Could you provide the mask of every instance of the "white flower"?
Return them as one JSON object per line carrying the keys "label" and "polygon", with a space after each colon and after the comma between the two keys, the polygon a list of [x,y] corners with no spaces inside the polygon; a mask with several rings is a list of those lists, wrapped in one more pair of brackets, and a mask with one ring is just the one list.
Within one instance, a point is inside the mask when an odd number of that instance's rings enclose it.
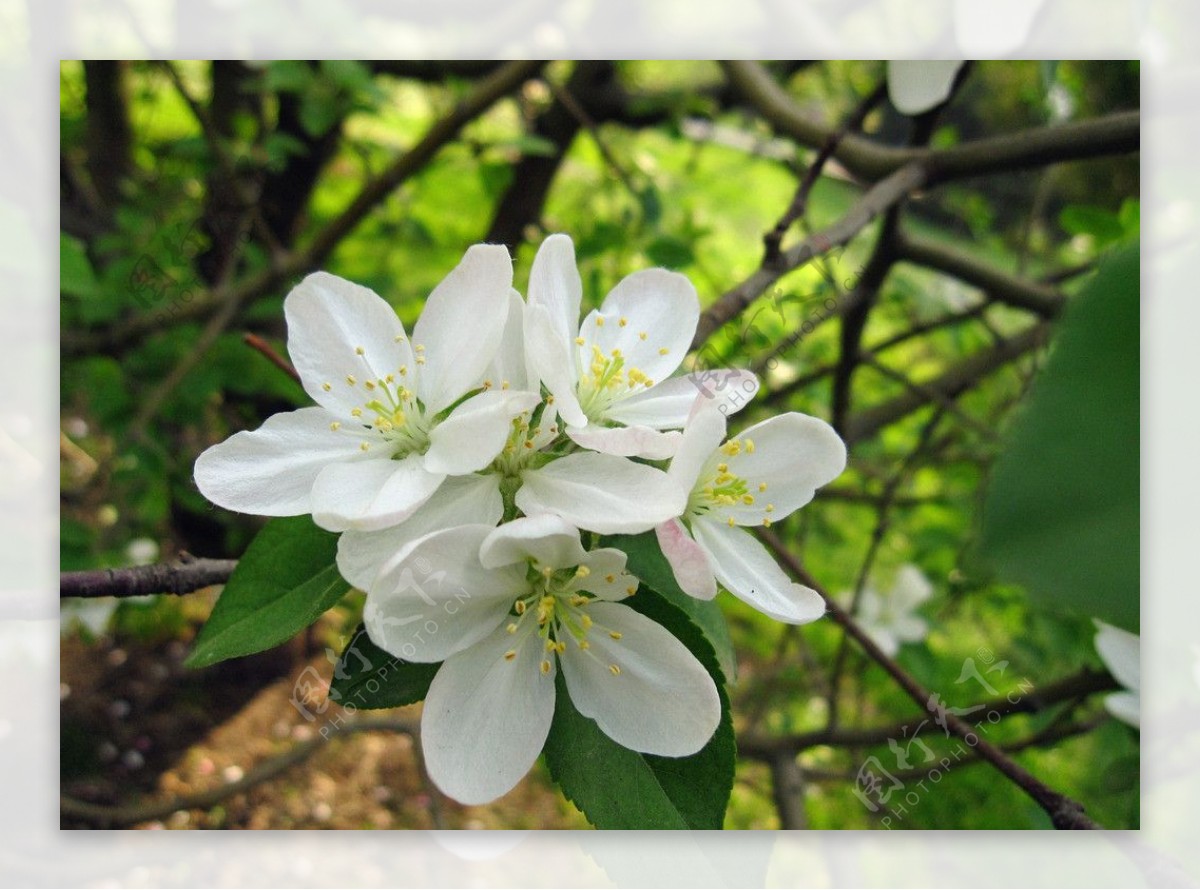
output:
{"label": "white flower", "polygon": [[685,276],[662,269],[641,270],[626,277],[610,292],[599,309],[579,322],[582,286],[570,237],[559,234],[548,237],[537,251],[530,277],[525,329],[531,376],[540,380],[554,397],[556,409],[568,426],[567,434],[578,444],[603,453],[659,460],[673,455],[697,393],[712,394],[703,381],[713,374],[724,375],[730,388],[739,394],[739,401],[726,404],[726,410],[735,410],[751,398],[759,385],[754,375],[743,371],[717,371],[671,378],[688,352],[699,320],[699,303],[694,287]]}
{"label": "white flower", "polygon": [[218,506],[272,517],[311,513],[316,523],[331,530],[386,528],[409,517],[437,491],[447,477],[469,474],[488,466],[507,442],[513,417],[540,401],[536,394],[500,389],[482,390],[482,377],[499,346],[507,313],[512,271],[508,252],[501,246],[475,245],[431,294],[409,341],[393,308],[370,290],[322,272],[310,275],[287,296],[288,350],[306,391],[320,405],[275,415],[254,432],[241,432],[201,454],[194,473],[201,492]]}
{"label": "white flower", "polygon": [[510,790],[532,766],[548,735],[555,704],[555,675],[560,668],[573,705],[619,744],[636,751],[678,758],[697,752],[709,740],[720,719],[720,699],[711,676],[686,648],[661,626],[617,601],[635,593],[639,581],[625,572],[625,553],[610,548],[584,552],[578,531],[554,516],[517,519],[496,529],[478,524],[443,530],[421,538],[385,565],[369,588],[364,619],[371,640],[391,654],[416,663],[443,661],[424,703],[421,736],[426,765],[436,785],[452,798],[467,804],[487,803]]}
{"label": "white flower", "polygon": [[815,591],[791,581],[757,539],[737,526],[768,526],[811,501],[816,488],[836,478],[846,466],[846,447],[832,428],[821,420],[797,413],[781,414],[747,429],[740,437],[721,444],[725,434],[724,417],[710,406],[701,406],[690,421],[668,473],[689,496],[685,512],[656,529],[658,540],[682,590],[695,597],[709,600],[717,594],[717,580],[734,595],[768,615],[787,623],[807,623],[824,614],[824,602]]}
{"label": "white flower", "polygon": [[1114,678],[1124,687],[1125,691],[1112,693],[1105,698],[1105,706],[1114,717],[1136,728],[1140,728],[1140,638],[1135,634],[1094,619],[1097,630],[1095,645],[1100,658]]}
{"label": "white flower", "polygon": [[860,626],[885,654],[893,656],[898,652],[901,644],[921,642],[928,633],[928,623],[914,612],[922,604],[931,598],[933,591],[930,582],[916,566],[906,564],[898,572],[894,583],[889,593],[882,593],[871,587],[864,588],[860,597],[857,618]]}

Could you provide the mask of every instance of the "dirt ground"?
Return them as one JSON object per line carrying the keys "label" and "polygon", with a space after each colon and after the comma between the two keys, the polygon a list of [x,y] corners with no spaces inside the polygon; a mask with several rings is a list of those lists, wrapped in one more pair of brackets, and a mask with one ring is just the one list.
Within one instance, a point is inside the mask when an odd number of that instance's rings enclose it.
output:
{"label": "dirt ground", "polygon": [[324,699],[324,686],[312,680],[314,672],[327,683],[333,667],[311,634],[269,652],[193,672],[182,665],[188,646],[179,640],[152,643],[104,636],[87,642],[77,634],[61,639],[61,790],[64,797],[62,828],[227,829],[587,828],[586,820],[551,786],[540,765],[503,799],[485,807],[463,807],[440,794],[421,769],[419,748],[410,734],[393,729],[360,731],[363,721],[390,721],[401,727],[419,723],[419,707],[348,714]]}

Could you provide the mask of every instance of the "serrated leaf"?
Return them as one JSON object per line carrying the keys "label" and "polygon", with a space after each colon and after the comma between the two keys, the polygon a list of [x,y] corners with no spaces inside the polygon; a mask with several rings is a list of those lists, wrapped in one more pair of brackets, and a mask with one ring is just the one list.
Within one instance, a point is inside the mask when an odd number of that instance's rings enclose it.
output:
{"label": "serrated leaf", "polygon": [[1035,382],[1031,399],[996,467],[984,508],[983,548],[1003,573],[1027,586],[1032,596],[1053,607],[1073,609],[1136,633],[1139,622],[1139,449],[1139,255],[1136,247],[1123,249],[1108,258],[1067,311],[1047,365]]}
{"label": "serrated leaf", "polygon": [[337,536],[317,527],[308,516],[272,519],[252,541],[226,585],[186,661],[188,667],[197,668],[262,651],[286,641],[312,623],[341,599],[351,586],[341,578],[335,565]]}
{"label": "serrated leaf", "polygon": [[663,555],[653,531],[636,535],[615,535],[602,539],[602,546],[619,549],[627,554],[627,569],[647,586],[685,613],[699,627],[715,650],[722,672],[732,682],[736,680],[737,666],[735,651],[724,614],[715,601],[703,601],[690,596],[680,589],[669,564]]}
{"label": "serrated leaf", "polygon": [[686,758],[669,758],[639,753],[616,744],[592,720],[581,715],[571,702],[561,673],[557,676],[555,713],[545,748],[545,760],[553,779],[595,827],[603,829],[721,829],[732,786],[736,754],[729,702],[714,650],[698,627],[679,609],[644,586],[626,604],[665,627],[689,649],[712,675],[721,699],[722,718],[714,734],[702,750]]}
{"label": "serrated leaf", "polygon": [[344,704],[348,702],[361,709],[382,709],[399,707],[423,700],[441,663],[428,664],[407,662],[383,650],[371,641],[364,626],[360,625],[338,660],[331,685],[330,699]]}

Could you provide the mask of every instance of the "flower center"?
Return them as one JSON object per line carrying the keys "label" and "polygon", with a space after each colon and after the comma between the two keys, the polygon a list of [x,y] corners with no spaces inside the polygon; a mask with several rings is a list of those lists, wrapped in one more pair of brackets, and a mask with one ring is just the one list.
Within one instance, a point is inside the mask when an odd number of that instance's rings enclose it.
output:
{"label": "flower center", "polygon": [[[526,633],[536,633],[545,652],[539,666],[543,675],[551,670],[551,657],[563,655],[570,644],[582,652],[591,648],[588,638],[590,632],[605,632],[614,640],[622,639],[620,632],[597,629],[586,607],[597,598],[579,588],[579,584],[590,575],[589,567],[581,565],[571,568],[557,569],[531,562],[528,569],[529,591],[515,601],[506,631],[514,636],[522,631],[527,621],[535,622],[536,628],[526,629]],[[607,666],[613,677],[621,674],[619,665],[612,663]],[[503,655],[510,662],[517,656],[515,647]]]}
{"label": "flower center", "polygon": [[[411,454],[424,454],[430,446],[429,434],[433,426],[433,420],[425,415],[422,404],[407,384],[414,385],[406,365],[402,365],[393,372],[379,378],[365,359],[363,347],[356,347],[355,353],[364,372],[361,376],[348,373],[343,383],[362,395],[363,401],[350,410],[350,415],[377,435],[380,447],[388,451],[393,459],[401,459]],[[359,447],[364,451],[371,450],[376,444],[372,441],[364,441]],[[417,362],[423,363],[423,347],[416,346]],[[341,427],[341,422],[336,421],[331,424],[333,431]],[[332,384],[327,382],[322,385],[327,392],[332,388]]]}
{"label": "flower center", "polygon": [[[723,444],[706,464],[689,498],[684,518],[691,519],[713,513],[723,516],[728,525],[761,525],[771,527],[774,504],[767,502],[765,497],[768,487],[765,481],[753,481],[737,473],[730,461],[742,453],[753,454],[756,447],[752,439],[730,439]],[[729,508],[738,508],[736,513]]]}

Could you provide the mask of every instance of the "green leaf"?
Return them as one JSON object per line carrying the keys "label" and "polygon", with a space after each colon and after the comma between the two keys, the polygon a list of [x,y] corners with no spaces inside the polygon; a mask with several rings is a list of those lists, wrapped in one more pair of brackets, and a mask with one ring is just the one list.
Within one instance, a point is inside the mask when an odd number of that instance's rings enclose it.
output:
{"label": "green leaf", "polygon": [[700,600],[687,594],[680,589],[669,564],[663,555],[653,531],[637,535],[617,535],[604,538],[601,542],[602,546],[615,548],[627,553],[627,569],[647,586],[685,613],[702,631],[716,652],[721,670],[731,682],[736,680],[737,670],[736,656],[727,622],[722,611],[715,601]]}
{"label": "green leaf", "polygon": [[1029,588],[1031,594],[1048,604],[1068,608],[1136,632],[1139,622],[1139,255],[1136,247],[1121,249],[1103,262],[1097,273],[1068,308],[1048,363],[1036,383],[1024,415],[1017,422],[1008,448],[997,463],[984,508],[983,547],[1001,571]]}
{"label": "green leaf", "polygon": [[371,641],[364,626],[360,625],[341,655],[335,668],[329,697],[333,701],[352,704],[362,709],[382,709],[399,707],[423,700],[441,663],[428,664],[407,662],[381,649]]}
{"label": "green leaf", "polygon": [[337,536],[314,525],[308,516],[272,519],[252,541],[224,589],[196,641],[185,664],[196,669],[231,658],[266,650],[287,640],[311,624],[341,599],[351,586],[340,577],[335,564]]}
{"label": "green leaf", "polygon": [[1060,223],[1064,230],[1073,235],[1089,235],[1093,237],[1097,246],[1102,247],[1119,239],[1125,234],[1125,228],[1117,214],[1095,206],[1071,205],[1064,208],[1060,214]]}
{"label": "green leaf", "polygon": [[626,604],[667,628],[695,655],[713,677],[721,698],[722,718],[712,738],[697,754],[682,758],[668,758],[634,752],[615,743],[592,720],[581,715],[570,700],[561,672],[557,676],[555,713],[545,748],[545,761],[554,780],[595,827],[603,829],[721,829],[733,782],[736,750],[729,706],[722,675],[712,648],[700,630],[678,609],[644,586]]}
{"label": "green leaf", "polygon": [[94,296],[98,289],[97,280],[91,262],[86,253],[82,242],[71,236],[60,233],[60,289],[62,293],[85,298]]}

